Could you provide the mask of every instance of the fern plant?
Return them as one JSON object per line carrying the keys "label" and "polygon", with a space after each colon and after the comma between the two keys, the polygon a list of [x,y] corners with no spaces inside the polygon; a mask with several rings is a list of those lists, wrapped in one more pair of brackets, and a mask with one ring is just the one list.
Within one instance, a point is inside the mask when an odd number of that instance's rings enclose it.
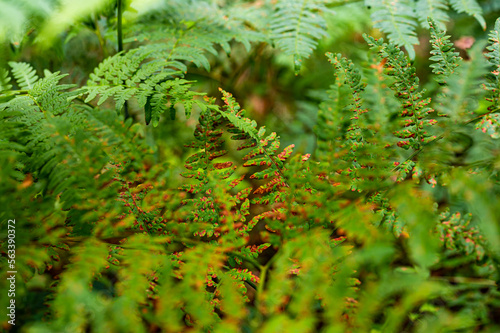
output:
{"label": "fern plant", "polygon": [[[344,2],[286,1],[246,4],[240,1],[223,8],[213,1],[169,1],[161,10],[148,12],[126,31],[129,47],[102,61],[83,86],[68,83],[65,74],[38,71],[27,63],[11,61],[0,73],[0,184],[1,265],[6,272],[10,261],[7,221],[16,219],[15,294],[16,318],[1,321],[6,330],[20,329],[29,332],[258,332],[287,331],[310,332],[386,332],[459,331],[492,332],[498,330],[500,265],[499,194],[498,89],[500,18],[486,42],[478,42],[462,60],[444,30],[446,1],[365,2],[373,7],[374,19],[391,18],[379,26],[389,34],[389,41],[364,35],[369,49],[360,64],[337,53],[327,53],[333,75],[332,84],[318,108],[315,151],[293,155],[294,143],[281,148],[282,138],[251,118],[231,93],[219,87],[220,98],[196,91],[189,77],[189,62],[207,72],[213,59],[202,52],[235,54],[235,41],[251,49],[253,41],[264,42],[267,35],[297,61],[306,59],[324,34],[326,20],[315,17]],[[429,19],[432,82],[422,89],[416,65],[410,60],[417,19],[413,7],[420,6],[442,18]],[[476,1],[448,2],[456,10],[481,17]],[[175,117],[177,103],[194,116],[185,123],[165,121],[165,111]],[[145,123],[117,112],[125,108],[144,113]],[[250,21],[254,13],[274,13],[266,31],[266,19]],[[171,148],[165,139],[177,136],[181,132],[194,132],[187,141],[180,134]],[[0,283],[2,293],[8,295],[11,284],[4,278]],[[236,15],[236,8],[251,7],[250,13]],[[0,298],[3,309],[13,303],[9,298]]]}

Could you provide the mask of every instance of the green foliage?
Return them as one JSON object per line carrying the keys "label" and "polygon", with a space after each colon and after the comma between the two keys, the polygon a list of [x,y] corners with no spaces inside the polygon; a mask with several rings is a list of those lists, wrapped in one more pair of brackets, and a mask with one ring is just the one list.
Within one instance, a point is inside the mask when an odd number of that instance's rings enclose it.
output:
{"label": "green foliage", "polygon": [[398,46],[405,46],[410,55],[411,59],[415,57],[413,49],[413,45],[418,43],[415,30],[416,28],[415,16],[411,1],[406,0],[401,0],[395,1],[383,0],[381,1],[368,1],[368,5],[373,6],[372,20],[375,22],[375,27],[379,28],[382,32],[386,33],[390,39],[392,41]]}
{"label": "green foliage", "polygon": [[453,51],[453,45],[449,40],[450,36],[446,36],[444,31],[437,30],[436,23],[430,18],[428,23],[430,28],[431,37],[433,50],[429,53],[433,56],[429,58],[436,63],[430,65],[434,74],[436,74],[436,80],[440,83],[446,83],[446,79],[451,76],[459,65],[460,60],[459,53]]}
{"label": "green foliage", "polygon": [[482,9],[476,0],[450,0],[451,6],[459,13],[466,13],[474,17],[481,25],[486,30],[486,23],[482,15],[483,14]]}
{"label": "green foliage", "polygon": [[304,59],[309,57],[317,45],[317,40],[326,35],[326,21],[320,16],[318,12],[327,11],[323,1],[311,0],[288,0],[286,1],[279,1],[276,6],[276,10],[270,27],[272,31],[272,38],[276,46],[284,51],[288,55],[292,55],[294,60],[295,72],[297,74]]}
{"label": "green foliage", "polygon": [[486,56],[490,65],[492,68],[491,73],[488,77],[488,83],[486,83],[486,88],[488,91],[488,95],[487,100],[493,104],[487,108],[491,111],[496,108],[500,108],[500,80],[499,76],[500,70],[500,20],[497,20],[495,26],[494,30],[491,31],[489,35],[489,45],[487,48],[488,52]]}
{"label": "green foliage", "polygon": [[433,18],[436,22],[434,26],[437,24],[440,29],[444,28],[445,24],[449,19],[447,12],[448,6],[446,0],[418,0],[416,3],[416,13],[419,21],[421,25],[432,28],[428,22],[428,18]]}
{"label": "green foliage", "polygon": [[[294,59],[296,66],[286,77],[301,81],[295,74],[325,36],[327,18],[320,15],[345,2],[308,1],[242,2],[179,0],[140,10],[125,30],[126,48],[104,58],[83,84],[73,84],[65,73],[48,71],[7,56],[9,68],[0,68],[0,188],[1,266],[4,271],[15,270],[9,264],[7,220],[16,219],[16,327],[2,319],[4,329],[31,332],[392,332],[494,332],[499,330],[500,234],[500,169],[499,124],[500,18],[485,41],[477,41],[462,59],[443,29],[448,18],[446,1],[368,1],[375,25],[388,34],[389,42],[365,34],[360,59],[328,52],[330,88],[317,105],[314,152],[293,154],[296,145],[252,119],[259,113],[241,107],[260,99],[256,93],[247,98],[236,93],[242,82],[261,69],[266,80],[286,73],[265,43],[271,41]],[[92,25],[118,28],[116,45],[121,45],[121,24],[110,17],[134,6],[94,1],[77,8],[101,15]],[[430,64],[426,69],[412,50],[417,41],[417,21],[430,28]],[[457,12],[464,12],[486,23],[476,1],[448,2]],[[192,79],[204,75],[221,86],[214,98]],[[225,81],[224,76],[233,61],[240,76]],[[61,27],[83,18],[72,11]],[[11,286],[6,279],[0,281],[1,294],[6,294]],[[183,106],[186,116],[174,122],[179,104]],[[0,304],[5,310],[11,300],[2,296]],[[429,82],[422,88],[421,72]],[[61,6],[60,13],[71,11],[69,6]]]}
{"label": "green foliage", "polygon": [[[416,33],[417,21],[425,28],[430,28],[427,19],[430,17],[436,21],[439,28],[443,29],[449,20],[447,1],[439,0],[420,0],[416,1],[402,0],[393,1],[385,0],[378,1],[372,0],[365,0],[366,5],[374,8],[371,16],[375,26],[388,35],[388,39],[397,46],[404,46],[408,53],[411,59],[415,58],[415,54],[413,46],[419,43]],[[465,13],[476,18],[484,30],[486,29],[486,23],[483,17],[482,9],[476,0],[451,0],[450,4],[453,9],[459,13]]]}
{"label": "green foliage", "polygon": [[416,74],[416,69],[409,64],[408,60],[402,51],[393,44],[385,44],[382,39],[378,40],[368,36],[366,39],[368,43],[377,53],[380,59],[384,61],[383,65],[386,70],[386,75],[395,79],[390,88],[394,91],[395,95],[401,102],[400,117],[404,119],[401,123],[402,129],[393,133],[399,138],[403,139],[396,144],[406,150],[410,147],[417,150],[423,145],[436,138],[428,132],[427,127],[434,125],[438,122],[434,119],[428,119],[427,115],[435,110],[429,107],[430,99],[422,97],[425,91],[419,93],[419,80]]}
{"label": "green foliage", "polygon": [[87,94],[86,103],[93,100],[97,95],[101,95],[97,105],[102,105],[109,97],[114,97],[116,110],[120,111],[128,100],[135,96],[140,107],[145,109],[146,124],[152,122],[155,127],[158,125],[160,117],[166,110],[173,109],[177,103],[183,103],[186,115],[189,118],[193,104],[198,102],[192,99],[198,94],[189,90],[191,86],[189,81],[175,77],[179,72],[171,68],[175,64],[167,61],[163,62],[155,61],[144,62],[150,55],[150,51],[143,49],[130,50],[126,55],[117,54],[103,61],[90,77],[88,84],[84,89]]}

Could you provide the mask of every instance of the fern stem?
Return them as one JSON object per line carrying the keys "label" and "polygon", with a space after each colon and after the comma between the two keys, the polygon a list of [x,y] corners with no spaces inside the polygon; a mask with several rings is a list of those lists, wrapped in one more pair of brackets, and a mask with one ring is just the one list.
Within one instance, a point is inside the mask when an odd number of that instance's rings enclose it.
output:
{"label": "fern stem", "polygon": [[[118,52],[122,52],[123,50],[123,40],[122,21],[122,12],[123,8],[122,4],[122,0],[117,0],[117,36],[118,48]],[[128,103],[126,100],[123,106],[124,108],[124,116],[125,120],[129,118],[130,117],[128,109]]]}
{"label": "fern stem", "polygon": [[259,276],[260,281],[257,290],[256,296],[257,304],[257,308],[259,308],[262,299],[262,295],[264,290],[265,281],[267,276],[267,272],[268,270],[277,258],[278,256],[275,254],[262,268],[260,274],[260,278]]}
{"label": "fern stem", "polygon": [[262,298],[262,295],[267,274],[267,269],[268,271],[269,266],[266,264],[263,268],[260,273],[259,279],[260,281],[258,286],[257,287],[257,295],[256,293],[257,306],[259,309]]}
{"label": "fern stem", "polygon": [[464,123],[464,125],[471,124],[469,123],[475,122],[475,121],[480,119],[487,115],[500,111],[499,107],[494,109],[489,111],[476,117],[469,120]]}
{"label": "fern stem", "polygon": [[243,281],[248,284],[253,288],[256,290],[257,290],[257,286],[252,282],[248,280]]}
{"label": "fern stem", "polygon": [[237,257],[251,264],[260,271],[264,270],[263,269],[263,266],[257,261],[252,258],[245,257],[241,255],[238,253],[233,252],[229,252],[230,255]]}
{"label": "fern stem", "polygon": [[283,181],[286,187],[290,187],[287,180],[288,180],[284,173],[272,156],[264,149],[264,152],[274,165],[276,168],[278,172],[282,178]]}

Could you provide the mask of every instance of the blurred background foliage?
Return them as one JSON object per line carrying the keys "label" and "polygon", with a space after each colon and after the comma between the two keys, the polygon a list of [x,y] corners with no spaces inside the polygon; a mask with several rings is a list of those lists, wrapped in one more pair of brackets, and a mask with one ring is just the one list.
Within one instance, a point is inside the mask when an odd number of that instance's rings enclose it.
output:
{"label": "blurred background foliage", "polygon": [[[197,82],[198,90],[207,92],[209,96],[218,96],[218,87],[230,89],[257,121],[279,132],[284,144],[295,143],[300,151],[313,151],[315,141],[313,130],[316,119],[316,104],[326,97],[325,92],[333,81],[324,52],[338,52],[355,62],[365,60],[367,46],[362,37],[363,32],[377,37],[381,35],[373,26],[370,16],[374,10],[362,1],[322,1],[332,8],[323,15],[327,25],[327,37],[320,39],[318,47],[302,67],[299,80],[295,78],[292,58],[263,41],[269,40],[269,27],[276,1],[269,0],[247,1],[201,0],[178,1],[154,0],[123,0],[124,12],[123,21],[125,36],[134,37],[141,22],[151,27],[157,24],[170,25],[183,24],[186,20],[219,20],[230,15],[252,23],[257,42],[249,49],[234,41],[230,56],[221,47],[216,47],[217,53],[209,55],[210,71],[189,64],[186,78]],[[100,61],[117,52],[116,30],[117,26],[116,14],[117,2],[110,0],[77,1],[37,0],[2,0],[0,16],[0,41],[3,45],[0,57],[1,61],[25,61],[32,64],[39,73],[45,69],[71,74],[64,81],[82,85]],[[480,24],[472,16],[449,11],[450,19],[446,27],[463,56],[467,57],[467,50],[475,40],[484,38],[485,34]],[[418,34],[421,43],[416,48],[415,64],[420,78],[424,83],[428,81],[429,35],[425,29],[419,27]],[[184,132],[164,119],[165,124],[154,129],[154,136],[166,140],[167,147],[178,147],[178,143],[168,141],[181,139]],[[500,13],[500,6],[497,0],[479,1],[489,30]],[[132,114],[139,114],[142,110],[134,109],[132,104]],[[134,47],[134,43],[127,43],[124,48]]]}
{"label": "blurred background foliage", "polygon": [[[186,79],[195,80],[199,91],[207,92],[209,96],[218,96],[217,87],[230,89],[257,121],[279,132],[284,144],[295,143],[300,151],[313,151],[315,141],[313,129],[316,119],[316,104],[326,97],[325,92],[333,81],[324,52],[339,52],[355,62],[365,61],[367,46],[362,37],[363,33],[381,37],[370,17],[374,10],[361,1],[324,1],[330,8],[323,16],[327,25],[327,37],[320,39],[317,48],[304,63],[300,72],[300,81],[294,74],[293,57],[285,54],[264,41],[270,41],[269,27],[276,2],[271,0],[247,1],[200,0],[179,1],[149,0],[124,0],[123,24],[126,38],[137,36],[137,29],[141,22],[151,27],[157,24],[174,25],[185,24],[186,20],[220,20],[228,16],[251,22],[256,41],[250,49],[237,42],[232,42],[230,55],[220,47],[215,46],[217,53],[207,55],[210,62],[210,71],[189,64]],[[116,21],[117,2],[109,0],[76,1],[38,0],[2,0],[0,16],[0,61],[5,65],[7,61],[24,61],[30,63],[40,73],[46,69],[70,74],[64,81],[81,85],[85,83],[89,75],[102,60],[117,52]],[[463,13],[449,11],[450,19],[446,27],[463,56],[467,57],[467,50],[475,40],[484,38],[485,34],[481,26],[474,18]],[[429,32],[419,27],[417,31],[421,43],[415,47],[417,72],[423,83],[428,82]],[[186,131],[178,129],[180,123],[174,125],[167,119],[163,119],[163,125],[154,129],[154,137],[165,139],[165,147],[179,147],[178,141]],[[500,11],[500,6],[496,0],[479,1],[489,30]],[[136,109],[131,104],[131,113],[138,117],[142,110]],[[125,44],[125,49],[136,46],[133,42]],[[431,95],[435,87],[428,86]]]}

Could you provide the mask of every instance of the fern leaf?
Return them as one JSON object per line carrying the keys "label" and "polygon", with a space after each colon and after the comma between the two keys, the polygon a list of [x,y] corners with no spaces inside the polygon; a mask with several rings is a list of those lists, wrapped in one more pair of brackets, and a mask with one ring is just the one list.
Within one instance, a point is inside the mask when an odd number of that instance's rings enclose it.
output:
{"label": "fern leaf", "polygon": [[419,80],[416,74],[416,69],[410,65],[408,59],[401,50],[391,43],[385,44],[382,39],[378,40],[365,35],[366,40],[373,50],[376,50],[380,58],[385,60],[384,66],[386,70],[385,74],[395,79],[395,82],[391,85],[391,89],[395,92],[395,96],[401,101],[400,112],[400,117],[403,119],[400,124],[403,129],[395,132],[394,135],[402,139],[396,144],[402,148],[407,149],[411,147],[416,150],[420,149],[421,145],[426,143],[436,138],[427,131],[428,127],[437,123],[435,119],[426,119],[427,115],[435,110],[427,106],[430,102],[430,98],[424,98],[423,92],[419,90]]}
{"label": "fern leaf", "polygon": [[415,59],[415,52],[413,46],[419,44],[419,42],[415,32],[416,26],[414,9],[409,0],[366,0],[367,5],[372,6],[374,11],[371,15],[375,27],[387,34],[390,41],[398,46],[404,46],[411,59]]}
{"label": "fern leaf", "polygon": [[416,5],[416,13],[419,21],[422,26],[429,28],[428,18],[432,18],[436,22],[435,26],[442,30],[446,29],[445,28],[445,23],[449,21],[449,17],[447,13],[448,7],[446,0],[417,0]]}
{"label": "fern leaf", "polygon": [[439,30],[435,21],[430,18],[428,22],[430,29],[432,48],[430,60],[437,62],[429,66],[434,69],[432,71],[436,76],[436,80],[440,83],[446,83],[446,79],[450,76],[455,73],[456,68],[459,66],[461,59],[458,52],[455,52],[453,45],[449,40],[450,36],[445,35],[445,31]]}
{"label": "fern leaf", "polygon": [[117,111],[121,109],[125,102],[133,97],[137,99],[139,106],[145,109],[145,116],[147,124],[151,122],[155,128],[159,124],[160,116],[166,111],[173,108],[175,104],[180,103],[184,105],[186,117],[190,116],[192,105],[200,103],[193,99],[201,94],[190,90],[192,82],[175,77],[181,73],[170,68],[172,62],[156,61],[143,62],[155,51],[150,48],[140,48],[129,51],[126,55],[118,54],[103,61],[90,76],[88,83],[84,90],[88,95],[85,102],[89,102],[99,95],[98,106],[113,96]]}
{"label": "fern leaf", "polygon": [[476,0],[449,0],[452,7],[459,13],[465,13],[474,17],[480,24],[484,31],[486,28],[486,23],[482,15],[483,12],[481,7]]}
{"label": "fern leaf", "polygon": [[7,91],[11,89],[13,87],[9,83],[11,79],[8,74],[8,71],[1,68],[0,69],[0,93],[4,92],[2,91]]}
{"label": "fern leaf", "polygon": [[500,108],[500,19],[497,19],[494,29],[490,32],[489,37],[489,44],[486,49],[489,51],[486,55],[488,62],[492,67],[491,71],[487,77],[488,82],[486,83],[485,87],[488,92],[486,99],[493,104],[489,106],[488,110],[492,111],[492,110]]}
{"label": "fern leaf", "polygon": [[302,65],[303,60],[307,59],[316,47],[318,39],[327,35],[326,30],[326,21],[318,13],[327,10],[324,5],[315,0],[282,0],[277,3],[276,10],[271,22],[272,38],[276,46],[284,51],[285,55],[292,55],[294,59],[295,72],[297,75]]}
{"label": "fern leaf", "polygon": [[9,62],[10,67],[11,66],[14,77],[17,83],[21,90],[31,90],[38,79],[36,72],[29,64],[23,63]]}
{"label": "fern leaf", "polygon": [[350,60],[343,58],[340,54],[334,55],[330,53],[326,53],[327,57],[336,69],[336,81],[340,84],[345,83],[349,90],[348,97],[348,101],[344,108],[350,123],[346,130],[346,139],[351,151],[351,156],[352,160],[355,160],[356,150],[365,143],[361,131],[362,115],[368,111],[363,107],[361,95],[366,85],[361,82],[361,75],[359,71]]}
{"label": "fern leaf", "polygon": [[[226,118],[230,123],[229,132],[236,134],[232,137],[249,141],[253,141],[252,150],[243,157],[244,166],[262,166],[266,168],[262,171],[256,172],[249,177],[252,179],[265,179],[269,181],[262,185],[253,192],[257,194],[263,194],[262,197],[253,201],[255,203],[281,202],[282,198],[281,192],[275,192],[280,188],[288,186],[283,171],[283,163],[291,154],[294,145],[285,148],[281,153],[277,154],[280,145],[279,138],[274,132],[267,136],[265,134],[266,130],[263,126],[257,131],[257,124],[244,116],[245,112],[234,99],[231,94],[219,88],[223,95],[223,100],[226,104],[225,111],[219,110],[220,114]],[[242,146],[249,147],[246,141]]]}
{"label": "fern leaf", "polygon": [[197,149],[198,151],[187,159],[185,165],[186,171],[181,174],[183,177],[195,179],[197,183],[183,185],[180,189],[197,195],[196,198],[184,200],[191,205],[192,209],[191,219],[200,225],[200,229],[194,233],[197,236],[219,236],[221,232],[217,230],[221,225],[220,221],[219,210],[224,208],[219,207],[219,201],[215,196],[219,194],[216,190],[217,184],[223,183],[222,180],[227,179],[232,175],[236,167],[232,162],[217,162],[216,160],[228,153],[222,147],[223,140],[222,138],[223,131],[220,127],[223,121],[222,116],[213,109],[208,109],[200,115],[199,121],[194,134],[195,139],[188,147]]}

